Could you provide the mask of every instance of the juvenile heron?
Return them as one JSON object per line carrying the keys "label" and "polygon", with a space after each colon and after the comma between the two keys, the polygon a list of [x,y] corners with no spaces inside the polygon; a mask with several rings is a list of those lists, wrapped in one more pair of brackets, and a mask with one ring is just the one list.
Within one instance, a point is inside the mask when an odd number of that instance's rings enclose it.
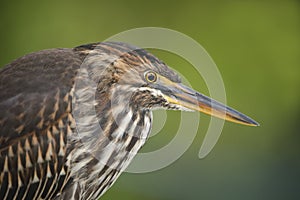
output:
{"label": "juvenile heron", "polygon": [[146,51],[124,43],[106,42],[84,45],[71,49],[66,48],[45,50],[29,54],[17,59],[4,67],[0,72],[0,199],[98,199],[115,181],[146,141],[152,125],[152,108],[183,110],[192,110],[199,111],[237,123],[253,126],[258,125],[255,121],[239,112],[205,96],[181,84],[180,77],[161,61]]}

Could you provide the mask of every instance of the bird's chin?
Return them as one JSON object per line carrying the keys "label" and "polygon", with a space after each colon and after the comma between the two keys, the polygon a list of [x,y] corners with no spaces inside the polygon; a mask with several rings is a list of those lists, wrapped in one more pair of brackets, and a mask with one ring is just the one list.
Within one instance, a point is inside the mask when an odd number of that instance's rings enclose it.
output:
{"label": "bird's chin", "polygon": [[157,107],[157,109],[161,109],[172,110],[185,111],[190,112],[194,112],[194,110],[187,108],[183,106],[176,104],[168,103],[166,104],[162,107]]}
{"label": "bird's chin", "polygon": [[196,112],[194,110],[184,107],[180,105],[172,105],[176,107],[175,111],[176,110],[184,111],[191,112]]}

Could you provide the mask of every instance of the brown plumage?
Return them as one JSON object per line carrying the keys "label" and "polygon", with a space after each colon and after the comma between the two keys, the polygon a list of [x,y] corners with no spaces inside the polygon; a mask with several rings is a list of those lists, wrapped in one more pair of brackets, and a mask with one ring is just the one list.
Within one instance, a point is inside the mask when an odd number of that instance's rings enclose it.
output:
{"label": "brown plumage", "polygon": [[[71,49],[55,49],[45,50],[30,54],[20,58],[5,66],[0,72],[0,199],[97,199],[111,186],[145,142],[150,132],[152,121],[151,108],[180,109],[196,109],[195,105],[202,109],[200,103],[204,101],[216,105],[216,111],[213,115],[228,112],[225,117],[229,120],[245,124],[257,124],[253,120],[198,93],[189,91],[181,85],[179,76],[171,70],[162,62],[144,50],[123,43],[107,42],[84,45]],[[194,96],[196,103],[179,95],[177,99],[179,103],[174,102],[178,90]],[[169,82],[171,85],[163,85]]]}

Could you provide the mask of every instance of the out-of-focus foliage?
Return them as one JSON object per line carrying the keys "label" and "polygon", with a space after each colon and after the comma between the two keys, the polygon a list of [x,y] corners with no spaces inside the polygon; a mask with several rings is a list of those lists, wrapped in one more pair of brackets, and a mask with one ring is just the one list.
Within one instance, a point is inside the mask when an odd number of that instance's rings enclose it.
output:
{"label": "out-of-focus foliage", "polygon": [[[73,47],[85,43],[101,41],[114,34],[134,27],[155,26],[173,29],[189,35],[205,47],[218,66],[226,87],[228,104],[249,115],[260,122],[261,126],[256,128],[226,123],[221,138],[211,153],[201,161],[197,157],[210,117],[201,116],[201,126],[193,144],[181,158],[170,166],[155,172],[144,174],[123,174],[112,188],[104,195],[103,199],[142,199],[146,200],[189,199],[300,199],[300,126],[300,2],[295,0],[274,1],[164,1],[34,1],[0,1],[0,41],[0,62],[1,66],[27,53],[47,48],[62,47]],[[152,51],[160,58],[186,76],[195,89],[207,93],[201,77],[195,77],[193,71],[184,60],[166,52]],[[161,147],[171,140],[176,129],[173,122],[179,119],[181,113],[167,112],[168,120],[160,133],[150,138],[143,151],[150,151]]]}

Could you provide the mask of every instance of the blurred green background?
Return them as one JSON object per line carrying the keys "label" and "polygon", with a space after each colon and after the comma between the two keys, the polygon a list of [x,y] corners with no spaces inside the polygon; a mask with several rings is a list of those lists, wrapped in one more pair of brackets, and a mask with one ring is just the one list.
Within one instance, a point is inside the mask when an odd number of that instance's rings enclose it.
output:
{"label": "blurred green background", "polygon": [[[14,59],[30,52],[48,48],[63,47],[72,47],[82,44],[99,41],[125,30],[136,27],[155,26],[173,29],[188,35],[200,43],[209,53],[216,63],[223,77],[227,93],[227,103],[255,119],[262,125],[257,128],[238,125],[226,122],[221,137],[212,152],[203,160],[198,159],[198,152],[210,119],[203,114],[197,136],[192,145],[182,157],[170,166],[158,171],[145,174],[134,174],[124,173],[112,188],[103,196],[103,200],[114,199],[142,199],[146,200],[197,199],[300,199],[300,133],[299,129],[300,115],[300,2],[288,0],[284,1],[170,1],[53,1],[44,2],[43,1],[1,1],[0,6],[0,53],[0,65],[5,65]],[[187,77],[194,88],[207,94],[207,90],[201,78],[193,76],[194,73],[184,60],[166,52],[152,51],[161,59]],[[180,118],[180,112],[168,111],[166,124],[160,133],[149,139],[143,151],[149,151],[159,148],[171,140],[176,129],[173,124]]]}

